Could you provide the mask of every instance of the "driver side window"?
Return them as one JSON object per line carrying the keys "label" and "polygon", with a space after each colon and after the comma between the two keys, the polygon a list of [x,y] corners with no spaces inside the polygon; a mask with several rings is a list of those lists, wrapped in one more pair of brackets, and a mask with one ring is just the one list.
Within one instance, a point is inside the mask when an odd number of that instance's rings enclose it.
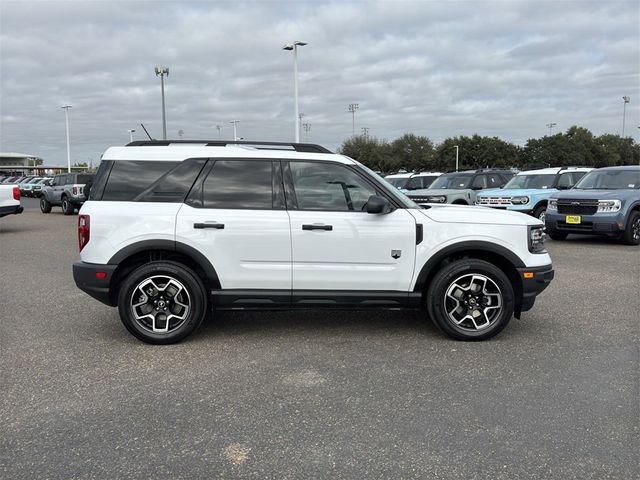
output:
{"label": "driver side window", "polygon": [[339,211],[362,211],[367,203],[370,196],[376,194],[375,189],[356,173],[342,165],[316,162],[290,162],[290,166],[298,209],[302,210]]}

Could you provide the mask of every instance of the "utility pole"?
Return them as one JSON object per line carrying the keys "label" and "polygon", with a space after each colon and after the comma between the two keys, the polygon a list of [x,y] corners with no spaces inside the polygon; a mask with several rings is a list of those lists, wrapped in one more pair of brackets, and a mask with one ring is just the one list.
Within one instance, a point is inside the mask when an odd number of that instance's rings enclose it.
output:
{"label": "utility pole", "polygon": [[165,140],[167,139],[166,132],[166,121],[165,104],[164,81],[164,77],[169,75],[169,68],[164,66],[156,66],[155,69],[156,76],[160,76],[161,80],[161,85],[162,107],[162,112],[163,134],[163,139]]}
{"label": "utility pole", "polygon": [[233,124],[234,134],[234,141],[236,141],[238,140],[237,133],[237,125],[239,122],[239,120],[235,120],[228,122],[232,124]]}
{"label": "utility pole", "polygon": [[457,145],[455,146],[456,152],[456,164],[455,171],[457,172],[459,168],[459,146]]}
{"label": "utility pole", "polygon": [[348,109],[349,113],[350,111],[352,115],[352,136],[355,136],[355,113],[359,108],[359,104],[355,103],[351,103],[353,104],[349,104]]}
{"label": "utility pole", "polygon": [[622,136],[624,139],[625,131],[626,109],[626,104],[630,102],[630,97],[628,96],[623,96],[622,98],[624,103],[623,104],[623,117],[622,132]]}
{"label": "utility pole", "polygon": [[298,76],[297,57],[297,53],[298,47],[301,47],[307,45],[307,42],[295,41],[289,44],[285,44],[282,48],[284,50],[293,51],[294,57],[294,111],[295,133],[295,142],[298,143],[300,134],[300,127],[298,117],[299,117],[298,113],[299,109],[298,102]]}

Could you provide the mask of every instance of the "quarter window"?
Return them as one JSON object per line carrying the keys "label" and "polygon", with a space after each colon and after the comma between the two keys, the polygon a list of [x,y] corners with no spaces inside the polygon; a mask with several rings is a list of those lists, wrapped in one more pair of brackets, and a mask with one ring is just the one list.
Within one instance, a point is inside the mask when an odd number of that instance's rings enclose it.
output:
{"label": "quarter window", "polygon": [[269,209],[273,208],[272,162],[257,160],[217,160],[211,169],[203,185],[203,208],[240,209]]}
{"label": "quarter window", "polygon": [[290,166],[298,208],[302,210],[347,211],[362,211],[370,196],[376,194],[375,189],[356,173],[342,165],[325,163],[309,162],[291,162]]}
{"label": "quarter window", "polygon": [[153,183],[170,170],[178,165],[180,162],[164,161],[115,161],[112,168],[104,190],[102,200],[107,201],[132,201]]}

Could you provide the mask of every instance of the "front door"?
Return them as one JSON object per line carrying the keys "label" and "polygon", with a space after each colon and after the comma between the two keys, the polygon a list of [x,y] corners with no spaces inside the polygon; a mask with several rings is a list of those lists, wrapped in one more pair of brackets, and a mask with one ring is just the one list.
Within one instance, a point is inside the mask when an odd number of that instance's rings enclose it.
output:
{"label": "front door", "polygon": [[406,209],[396,208],[386,214],[369,214],[365,211],[368,198],[381,192],[352,166],[328,162],[304,161],[290,161],[285,167],[286,175],[287,203],[291,226],[294,292],[303,290],[378,291],[398,291],[405,292],[409,290],[414,268],[416,243],[416,223],[414,218]]}

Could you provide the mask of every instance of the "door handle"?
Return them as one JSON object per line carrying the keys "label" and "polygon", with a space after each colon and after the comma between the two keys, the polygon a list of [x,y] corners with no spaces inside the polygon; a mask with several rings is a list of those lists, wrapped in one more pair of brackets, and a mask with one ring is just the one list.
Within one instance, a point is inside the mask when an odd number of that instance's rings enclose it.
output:
{"label": "door handle", "polygon": [[331,225],[317,224],[303,224],[302,226],[302,230],[318,230],[331,231],[333,230],[333,226]]}
{"label": "door handle", "polygon": [[212,223],[206,222],[208,223],[194,223],[193,228],[196,229],[224,229],[226,225],[219,223]]}

